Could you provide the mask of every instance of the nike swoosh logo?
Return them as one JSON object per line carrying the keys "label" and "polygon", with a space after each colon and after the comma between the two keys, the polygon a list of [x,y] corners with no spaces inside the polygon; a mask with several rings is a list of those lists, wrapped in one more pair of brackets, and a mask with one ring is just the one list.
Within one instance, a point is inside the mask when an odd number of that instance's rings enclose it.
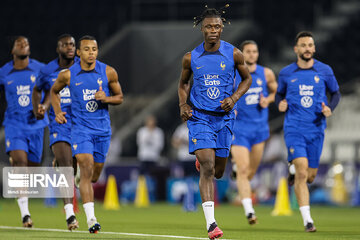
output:
{"label": "nike swoosh logo", "polygon": [[13,83],[13,81],[8,81],[7,84],[9,85]]}
{"label": "nike swoosh logo", "polygon": [[196,67],[196,69],[200,69],[204,67],[205,66],[199,66],[201,67]]}
{"label": "nike swoosh logo", "polygon": [[294,82],[298,80],[297,78],[293,79],[292,78],[291,82]]}
{"label": "nike swoosh logo", "polygon": [[82,84],[84,82],[78,82],[80,83],[75,83],[76,86],[78,86]]}

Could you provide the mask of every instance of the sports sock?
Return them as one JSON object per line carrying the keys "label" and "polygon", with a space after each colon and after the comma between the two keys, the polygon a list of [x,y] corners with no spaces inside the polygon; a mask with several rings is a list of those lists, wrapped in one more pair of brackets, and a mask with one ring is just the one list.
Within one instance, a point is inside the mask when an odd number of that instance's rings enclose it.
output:
{"label": "sports sock", "polygon": [[252,205],[252,199],[250,198],[245,198],[241,200],[245,213],[245,216],[248,216],[249,213],[253,213],[254,215],[255,211]]}
{"label": "sports sock", "polygon": [[27,215],[31,216],[30,215],[30,213],[28,207],[28,197],[22,197],[17,199],[18,205],[20,209],[21,217],[23,218]]}
{"label": "sports sock", "polygon": [[215,222],[216,222],[214,216],[214,202],[212,201],[207,201],[202,204],[203,209],[206,221],[207,230],[208,230],[211,224]]}
{"label": "sports sock", "polygon": [[87,221],[88,223],[93,221],[94,219],[96,222],[96,218],[94,212],[94,202],[89,202],[84,204],[83,203],[83,208],[84,208],[87,219]]}
{"label": "sports sock", "polygon": [[312,218],[311,219],[310,210],[310,206],[303,206],[299,208],[303,219],[304,225],[305,227],[308,222],[314,223],[312,222],[314,222]]}
{"label": "sports sock", "polygon": [[64,208],[66,216],[66,220],[73,215],[75,215],[73,208],[73,204],[69,203],[65,205],[64,204]]}

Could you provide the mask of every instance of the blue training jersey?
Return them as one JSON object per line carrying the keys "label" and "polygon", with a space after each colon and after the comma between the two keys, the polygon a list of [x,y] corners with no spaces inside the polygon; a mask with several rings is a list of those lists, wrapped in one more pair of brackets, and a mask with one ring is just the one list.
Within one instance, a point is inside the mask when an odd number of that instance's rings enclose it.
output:
{"label": "blue training jersey", "polygon": [[[256,69],[254,72],[250,73],[253,80],[251,85],[247,92],[241,97],[237,103],[237,108],[236,106],[237,114],[236,120],[253,123],[262,123],[267,124],[268,118],[268,108],[262,108],[259,104],[260,98],[260,94],[267,98],[268,94],[267,83],[265,75],[265,67],[258,65],[256,65]],[[236,73],[236,86],[238,86],[241,81],[241,77],[237,71]]]}
{"label": "blue training jersey", "polygon": [[71,98],[72,102],[71,106],[72,118],[72,129],[101,136],[103,136],[111,134],[110,119],[108,111],[108,104],[104,104],[100,101],[95,100],[95,94],[99,89],[100,84],[107,97],[110,96],[110,91],[108,85],[108,79],[106,73],[106,67],[107,65],[99,61],[97,61],[94,69],[90,71],[81,70],[80,61],[73,64],[69,69],[71,73],[71,78],[69,87],[71,94]]}
{"label": "blue training jersey", "polygon": [[235,90],[235,67],[233,54],[234,46],[224,41],[221,41],[219,50],[211,53],[204,50],[204,42],[202,43],[191,52],[191,68],[193,72],[193,84],[190,95],[190,100],[194,107],[201,110],[216,112],[225,112],[221,107],[221,101],[233,94]]}
{"label": "blue training jersey", "polygon": [[[56,58],[41,69],[39,76],[36,81],[36,85],[39,90],[49,91],[56,80],[60,71],[64,69],[59,66],[59,60],[60,59]],[[71,100],[70,91],[68,87],[69,86],[65,86],[60,92],[61,106],[62,111],[67,113],[66,117],[68,121],[71,121]],[[51,105],[49,112],[50,124],[50,125],[57,124],[55,120],[55,114],[53,109]],[[74,62],[74,63],[80,60],[77,58],[79,57],[75,57]]]}
{"label": "blue training jersey", "polygon": [[326,127],[326,119],[322,112],[322,101],[328,106],[326,92],[328,91],[332,93],[339,90],[339,86],[332,70],[331,67],[315,59],[314,60],[314,64],[312,68],[304,69],[299,68],[296,62],[289,65],[282,69],[279,75],[278,86],[278,93],[285,95],[288,105],[288,109],[286,112],[284,126],[284,131],[295,131],[318,132],[322,132]]}
{"label": "blue training jersey", "polygon": [[46,113],[43,120],[36,120],[36,119],[33,113],[32,100],[32,92],[36,81],[39,76],[40,69],[45,65],[33,59],[29,59],[29,63],[26,68],[18,70],[13,67],[14,62],[11,61],[4,65],[0,70],[0,84],[4,87],[7,104],[7,106],[3,123],[4,126],[11,125],[23,129],[36,129],[45,127],[48,123],[48,118]]}

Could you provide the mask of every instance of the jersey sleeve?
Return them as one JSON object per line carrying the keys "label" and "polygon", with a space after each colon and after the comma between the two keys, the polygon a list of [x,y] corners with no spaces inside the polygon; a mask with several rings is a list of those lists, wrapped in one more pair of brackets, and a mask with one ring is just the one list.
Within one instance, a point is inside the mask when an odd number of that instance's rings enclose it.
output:
{"label": "jersey sleeve", "polygon": [[278,84],[277,93],[282,94],[280,95],[285,95],[286,93],[286,89],[287,85],[285,79],[285,75],[281,72],[280,72],[278,80]]}
{"label": "jersey sleeve", "polygon": [[339,86],[335,76],[331,67],[329,65],[329,67],[326,72],[326,80],[325,82],[327,90],[332,93],[337,92],[339,90]]}
{"label": "jersey sleeve", "polygon": [[47,74],[43,73],[45,72],[41,70],[39,73],[38,77],[36,81],[36,85],[37,87],[40,91],[43,90],[47,91],[51,89],[49,82],[47,81],[48,77],[47,79]]}

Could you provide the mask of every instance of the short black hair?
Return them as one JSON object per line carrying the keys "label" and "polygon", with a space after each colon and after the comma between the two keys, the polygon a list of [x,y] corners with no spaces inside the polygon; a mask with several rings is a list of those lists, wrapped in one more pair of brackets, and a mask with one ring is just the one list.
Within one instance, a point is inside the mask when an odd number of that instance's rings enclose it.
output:
{"label": "short black hair", "polygon": [[295,38],[295,45],[297,45],[299,39],[303,37],[309,37],[314,38],[312,32],[308,31],[302,31],[298,33]]}
{"label": "short black hair", "polygon": [[63,35],[62,33],[59,37],[58,35],[57,41],[59,41],[64,38],[74,38],[71,34],[65,33]]}
{"label": "short black hair", "polygon": [[253,40],[247,40],[243,41],[240,45],[240,50],[243,51],[244,47],[249,44],[253,44],[257,46],[258,46],[256,42]]}
{"label": "short black hair", "polygon": [[57,47],[59,42],[59,41],[65,38],[74,38],[71,34],[67,33],[63,33],[65,34],[60,34],[62,35],[58,36],[57,41]]}
{"label": "short black hair", "polygon": [[205,9],[200,16],[198,16],[194,17],[194,27],[195,27],[200,23],[206,18],[211,17],[217,17],[221,19],[223,23],[230,23],[221,15],[225,14],[225,9],[229,7],[229,4],[227,4],[218,10],[214,8],[208,8],[207,4],[206,6],[205,4]]}
{"label": "short black hair", "polygon": [[86,35],[82,36],[78,41],[78,45],[77,48],[80,49],[82,39],[83,40],[92,40],[96,41],[96,38],[92,36],[88,35]]}

